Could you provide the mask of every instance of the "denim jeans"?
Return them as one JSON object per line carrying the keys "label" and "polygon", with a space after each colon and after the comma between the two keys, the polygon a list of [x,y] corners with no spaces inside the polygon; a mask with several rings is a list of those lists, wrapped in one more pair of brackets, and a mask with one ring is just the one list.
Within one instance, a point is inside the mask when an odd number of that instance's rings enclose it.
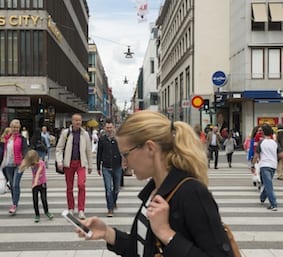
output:
{"label": "denim jeans", "polygon": [[263,202],[268,198],[269,201],[271,206],[273,207],[277,207],[277,203],[276,198],[273,187],[273,183],[272,181],[275,171],[275,169],[274,168],[266,167],[260,167],[260,176],[264,187],[260,195],[260,199],[262,203]]}
{"label": "denim jeans", "polygon": [[116,169],[110,169],[103,167],[102,166],[102,171],[104,182],[105,190],[107,205],[108,210],[113,210],[117,200],[120,186],[122,172],[122,168],[120,167]]}
{"label": "denim jeans", "polygon": [[20,185],[21,179],[23,172],[19,173],[18,167],[16,166],[6,166],[4,169],[11,187],[12,200],[13,204],[14,205],[18,206],[18,204],[20,197]]}

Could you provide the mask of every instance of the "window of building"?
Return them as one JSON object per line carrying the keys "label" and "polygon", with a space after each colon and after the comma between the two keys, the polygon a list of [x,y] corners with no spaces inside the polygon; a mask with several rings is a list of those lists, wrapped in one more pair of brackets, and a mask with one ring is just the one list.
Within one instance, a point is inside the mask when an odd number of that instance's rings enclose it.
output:
{"label": "window of building", "polygon": [[43,0],[33,0],[33,7],[34,9],[38,9],[43,8]]}
{"label": "window of building", "polygon": [[150,95],[150,105],[158,105],[158,93],[156,92],[151,92]]}
{"label": "window of building", "polygon": [[150,71],[152,75],[155,71],[154,70],[154,61],[152,58],[150,61]]}
{"label": "window of building", "polygon": [[95,72],[89,72],[89,83],[93,85],[95,84]]}
{"label": "window of building", "polygon": [[0,75],[5,75],[5,51],[6,53],[5,48],[5,31],[0,31]]}
{"label": "window of building", "polygon": [[95,67],[95,61],[96,57],[95,53],[89,53],[88,60],[88,66],[91,67]]}
{"label": "window of building", "polygon": [[7,8],[9,9],[13,9],[17,8],[17,1],[19,0],[9,0],[5,1],[7,2]]}
{"label": "window of building", "polygon": [[281,49],[268,49],[268,78],[275,79],[280,79],[281,77],[281,61],[280,63],[281,57]]}
{"label": "window of building", "polygon": [[0,7],[1,9],[5,8],[5,0],[0,0]]}
{"label": "window of building", "polygon": [[26,9],[30,8],[30,1],[32,0],[21,0],[20,4],[21,6],[20,7],[24,9]]}
{"label": "window of building", "polygon": [[251,75],[253,79],[263,79],[264,77],[264,49],[256,48],[255,49],[251,49],[251,53],[252,55],[251,60],[252,58],[251,69]]}
{"label": "window of building", "polygon": [[269,3],[268,13],[269,15],[268,30],[271,31],[280,31],[282,30],[283,12],[283,4],[281,3]]}
{"label": "window of building", "polygon": [[266,8],[266,4],[264,3],[252,3],[251,14],[252,19],[251,22],[251,29],[254,31],[264,31],[265,23],[266,22],[268,22],[268,18]]}
{"label": "window of building", "polygon": [[44,73],[43,54],[43,31],[38,31],[34,30],[36,31],[21,31],[20,34],[20,55],[19,74],[23,76],[39,75],[43,75]]}
{"label": "window of building", "polygon": [[8,31],[7,41],[7,50],[8,56],[7,54],[8,68],[8,75],[16,75],[18,72],[18,36],[17,31]]}
{"label": "window of building", "polygon": [[20,49],[21,54],[20,63],[20,75],[26,76],[27,75],[32,75],[31,48],[31,32],[29,31],[21,31],[20,34],[20,42],[21,40]]}

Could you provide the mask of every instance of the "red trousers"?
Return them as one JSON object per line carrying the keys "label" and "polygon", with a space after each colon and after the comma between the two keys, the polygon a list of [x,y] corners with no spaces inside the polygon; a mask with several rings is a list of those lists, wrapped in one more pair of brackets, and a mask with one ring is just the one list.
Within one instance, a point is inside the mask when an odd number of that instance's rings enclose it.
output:
{"label": "red trousers", "polygon": [[66,193],[67,199],[68,209],[75,209],[75,204],[73,190],[74,178],[76,173],[77,173],[77,177],[78,195],[78,211],[82,210],[83,212],[85,208],[85,197],[86,193],[85,189],[86,179],[86,171],[85,167],[81,167],[81,165],[80,160],[75,160],[71,161],[70,166],[69,168],[65,167],[64,169],[65,175],[65,179],[67,188]]}

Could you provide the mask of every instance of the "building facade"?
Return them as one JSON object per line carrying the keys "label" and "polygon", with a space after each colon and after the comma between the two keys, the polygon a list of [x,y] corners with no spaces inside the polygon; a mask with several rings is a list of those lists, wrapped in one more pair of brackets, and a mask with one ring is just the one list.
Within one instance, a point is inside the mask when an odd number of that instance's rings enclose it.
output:
{"label": "building facade", "polygon": [[221,70],[228,74],[229,72],[229,1],[223,0],[218,1],[217,6],[213,1],[197,0],[183,0],[179,1],[175,0],[170,1],[166,0],[164,3],[156,23],[159,29],[159,36],[157,45],[158,49],[158,67],[159,67],[157,80],[160,100],[160,111],[169,117],[174,120],[182,120],[194,125],[198,123],[204,126],[212,121],[215,111],[206,112],[192,106],[191,101],[194,96],[199,96],[212,102],[214,98],[214,92],[218,90],[212,83],[212,76],[215,71]]}
{"label": "building facade", "polygon": [[[207,123],[216,124],[216,114],[221,112],[228,124],[229,128],[239,132],[243,138],[250,134],[253,126],[267,122],[274,126],[278,123],[283,123],[282,53],[283,39],[282,29],[283,13],[283,1],[274,0],[270,1],[264,0],[242,0],[218,1],[217,6],[213,1],[195,0],[168,1],[164,3],[156,23],[159,29],[158,53],[159,67],[157,79],[160,97],[160,110],[174,120],[183,120],[193,125],[200,123],[204,129]],[[209,101],[208,112],[201,108],[192,107],[192,100],[195,95]]]}
{"label": "building facade", "polygon": [[87,113],[88,89],[88,22],[89,12],[86,0],[15,0],[11,1],[5,0],[0,0],[0,73],[1,79],[0,88],[1,128],[6,127],[11,119],[19,118],[30,131],[45,124],[52,131],[65,125],[70,119],[70,114],[74,112]]}

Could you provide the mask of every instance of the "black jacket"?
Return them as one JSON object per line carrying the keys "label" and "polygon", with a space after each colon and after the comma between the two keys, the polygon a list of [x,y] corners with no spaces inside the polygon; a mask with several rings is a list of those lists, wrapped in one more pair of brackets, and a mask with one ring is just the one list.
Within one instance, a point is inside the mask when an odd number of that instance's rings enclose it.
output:
{"label": "black jacket", "polygon": [[119,151],[118,144],[115,138],[113,138],[109,139],[106,135],[102,137],[101,137],[98,142],[97,159],[97,170],[101,170],[102,169],[100,167],[102,163],[102,167],[115,169],[121,167],[121,156]]}
{"label": "black jacket", "polygon": [[[233,257],[233,253],[228,239],[220,218],[217,205],[212,195],[205,186],[198,181],[194,180],[190,180],[185,182],[175,194],[169,203],[170,207],[169,222],[173,230],[175,230],[176,234],[169,244],[163,248],[163,257],[169,257]],[[116,240],[114,246],[107,244],[108,249],[124,257],[138,257],[137,252],[137,215],[132,226],[130,234],[120,231],[116,229]],[[172,169],[162,184],[157,193],[165,198],[183,178],[188,176],[188,173],[176,169]],[[153,257],[156,252],[155,239],[153,232],[149,229],[146,238],[146,244],[144,250],[144,257]],[[155,186],[152,179],[144,188],[138,196],[142,201],[145,204]]]}

